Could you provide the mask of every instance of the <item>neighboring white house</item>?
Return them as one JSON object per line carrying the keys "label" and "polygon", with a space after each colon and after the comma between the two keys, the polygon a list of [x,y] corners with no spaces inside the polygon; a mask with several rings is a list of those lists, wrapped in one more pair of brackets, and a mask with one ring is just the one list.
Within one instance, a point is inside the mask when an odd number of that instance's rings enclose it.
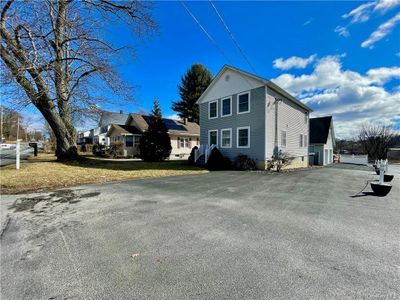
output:
{"label": "neighboring white house", "polygon": [[[105,136],[110,139],[110,143],[117,142],[123,142],[125,156],[139,156],[139,144],[140,138],[144,132],[148,129],[148,125],[150,120],[150,116],[138,114],[129,114],[125,125],[112,125]],[[191,122],[168,119],[163,119],[167,127],[169,136],[170,136],[172,150],[170,155],[170,159],[183,158],[188,158],[193,147],[199,145],[200,129],[198,124]]]}
{"label": "neighboring white house", "polygon": [[206,156],[211,146],[216,145],[223,155],[233,160],[239,155],[246,155],[255,160],[259,168],[264,169],[273,154],[280,150],[288,153],[295,157],[291,167],[304,167],[308,166],[309,115],[312,110],[275,84],[273,82],[230,66],[225,65],[216,76],[197,102],[200,112],[200,136],[201,146],[198,154],[200,158]]}
{"label": "neighboring white house", "polygon": [[333,124],[333,119],[331,115],[326,117],[312,118],[310,120],[310,145],[309,150],[310,156],[313,160],[310,164],[319,165],[325,165],[333,163],[333,151],[335,144],[335,136]]}
{"label": "neighboring white house", "polygon": [[108,136],[107,138],[107,133],[111,127],[112,124],[124,125],[126,121],[128,116],[121,111],[119,112],[114,112],[102,111],[98,127],[91,129],[90,135],[92,139],[92,144],[97,144],[109,146],[110,144],[110,140]]}

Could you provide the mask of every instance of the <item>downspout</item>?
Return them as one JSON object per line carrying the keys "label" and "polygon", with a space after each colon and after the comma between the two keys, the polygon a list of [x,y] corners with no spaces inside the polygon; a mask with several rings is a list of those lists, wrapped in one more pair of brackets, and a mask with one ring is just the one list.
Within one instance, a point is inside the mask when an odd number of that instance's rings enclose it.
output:
{"label": "downspout", "polygon": [[275,98],[274,105],[275,103],[275,130],[274,147],[274,154],[277,154],[278,152],[278,103],[282,101],[283,100],[279,98]]}

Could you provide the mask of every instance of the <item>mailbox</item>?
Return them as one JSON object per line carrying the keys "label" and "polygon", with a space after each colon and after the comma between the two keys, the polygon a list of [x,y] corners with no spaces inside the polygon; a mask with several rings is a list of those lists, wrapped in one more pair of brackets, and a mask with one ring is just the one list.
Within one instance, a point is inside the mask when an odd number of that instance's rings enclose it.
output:
{"label": "mailbox", "polygon": [[34,149],[34,156],[37,156],[38,148],[38,146],[36,142],[30,142],[29,145],[31,147]]}

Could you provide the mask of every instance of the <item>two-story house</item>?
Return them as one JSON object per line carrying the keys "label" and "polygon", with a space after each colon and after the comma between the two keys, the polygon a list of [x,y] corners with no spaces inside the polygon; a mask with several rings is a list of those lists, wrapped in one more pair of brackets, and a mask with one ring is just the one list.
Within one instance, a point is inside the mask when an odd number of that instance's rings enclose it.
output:
{"label": "two-story house", "polygon": [[122,110],[120,112],[116,112],[102,111],[99,122],[98,127],[91,129],[90,135],[92,139],[93,144],[96,144],[108,146],[110,145],[110,140],[108,136],[107,138],[107,133],[110,128],[112,124],[124,125],[129,115],[124,114]]}
{"label": "two-story house", "polygon": [[216,145],[223,155],[233,160],[239,155],[246,155],[255,160],[259,169],[266,168],[266,163],[274,153],[281,150],[295,157],[292,163],[292,167],[308,167],[309,114],[312,110],[280,87],[268,80],[230,66],[225,65],[220,71],[198,100],[200,115],[200,155],[207,152],[207,148]]}

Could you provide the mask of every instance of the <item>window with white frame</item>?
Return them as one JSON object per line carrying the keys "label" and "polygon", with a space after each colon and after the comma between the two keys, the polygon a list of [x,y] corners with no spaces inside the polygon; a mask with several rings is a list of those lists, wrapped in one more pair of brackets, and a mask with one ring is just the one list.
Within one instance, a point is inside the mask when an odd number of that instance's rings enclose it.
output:
{"label": "window with white frame", "polygon": [[303,147],[303,134],[300,134],[299,143],[299,147]]}
{"label": "window with white frame", "polygon": [[189,146],[188,147],[189,143],[189,139],[187,138],[180,138],[180,148],[188,148]]}
{"label": "window with white frame", "polygon": [[304,122],[306,124],[307,124],[308,118],[308,112],[305,112],[305,113],[304,117],[305,115]]}
{"label": "window with white frame", "polygon": [[231,116],[232,114],[232,99],[233,98],[229,97],[221,100],[221,115],[222,117],[227,116]]}
{"label": "window with white frame", "polygon": [[211,101],[213,102],[209,102],[209,119],[217,118],[218,116],[218,102],[216,101]]}
{"label": "window with white frame", "polygon": [[232,137],[232,129],[222,129],[221,132],[221,148],[231,148],[232,146],[232,141],[231,143]]}
{"label": "window with white frame", "polygon": [[250,146],[250,127],[240,127],[238,128],[237,129],[237,147],[240,148],[249,148]]}
{"label": "window with white frame", "polygon": [[281,145],[282,147],[286,147],[287,143],[287,132],[283,130],[281,132]]}
{"label": "window with white frame", "polygon": [[209,137],[208,142],[210,146],[213,145],[217,145],[218,143],[217,144],[218,138],[218,130],[210,130],[209,133]]}
{"label": "window with white frame", "polygon": [[307,147],[308,145],[308,139],[307,135],[304,135],[304,147]]}
{"label": "window with white frame", "polygon": [[238,95],[237,104],[237,112],[238,114],[250,112],[250,92],[246,92]]}

